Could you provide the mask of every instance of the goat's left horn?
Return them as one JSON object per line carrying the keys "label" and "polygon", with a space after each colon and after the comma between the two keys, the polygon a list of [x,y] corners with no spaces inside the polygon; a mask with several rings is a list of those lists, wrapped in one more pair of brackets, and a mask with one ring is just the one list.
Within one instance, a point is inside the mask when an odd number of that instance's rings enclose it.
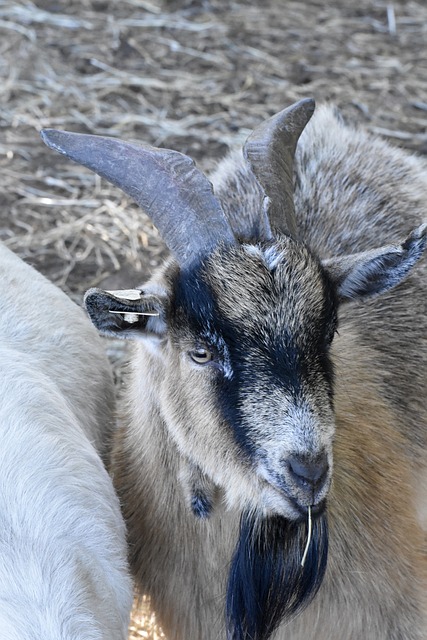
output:
{"label": "goat's left horn", "polygon": [[265,205],[268,218],[273,232],[285,233],[297,237],[297,227],[295,216],[293,193],[293,162],[298,139],[314,112],[315,104],[313,99],[308,98],[301,100],[275,115],[258,126],[249,137],[244,147],[244,154],[258,182],[264,191],[266,198]]}
{"label": "goat's left horn", "polygon": [[211,251],[220,243],[231,244],[235,243],[234,235],[209,181],[189,157],[179,152],[120,141],[114,138],[46,129],[41,132],[42,140],[51,148],[94,171],[131,196],[151,218],[166,244],[182,266],[188,265],[196,258]]}

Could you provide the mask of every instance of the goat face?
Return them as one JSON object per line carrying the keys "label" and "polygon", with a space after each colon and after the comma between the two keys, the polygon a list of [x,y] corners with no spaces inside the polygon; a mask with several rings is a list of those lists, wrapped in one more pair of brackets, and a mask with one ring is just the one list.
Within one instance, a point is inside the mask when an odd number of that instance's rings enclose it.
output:
{"label": "goat face", "polygon": [[298,519],[305,515],[309,504],[321,510],[328,489],[332,464],[333,417],[332,412],[332,373],[328,351],[336,326],[336,303],[334,290],[322,268],[303,245],[287,237],[275,242],[220,248],[199,264],[176,275],[169,307],[167,344],[158,347],[169,351],[169,365],[165,368],[163,404],[168,406],[167,424],[173,425],[174,436],[182,452],[224,491],[230,505]]}

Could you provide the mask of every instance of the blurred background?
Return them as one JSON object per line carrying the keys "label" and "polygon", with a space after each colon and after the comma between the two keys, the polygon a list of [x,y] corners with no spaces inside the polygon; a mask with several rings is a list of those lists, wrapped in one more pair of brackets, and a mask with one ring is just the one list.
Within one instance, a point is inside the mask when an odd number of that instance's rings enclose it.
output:
{"label": "blurred background", "polygon": [[[165,248],[146,216],[123,194],[88,171],[45,148],[39,137],[39,129],[48,127],[120,137],[179,150],[193,157],[201,169],[209,172],[231,147],[240,145],[259,122],[298,99],[309,96],[336,104],[347,121],[359,125],[417,154],[427,154],[427,3],[423,0],[329,0],[75,0],[0,1],[0,240],[59,285],[80,304],[84,290],[93,285],[127,289],[142,282],[165,255]],[[163,637],[146,602],[135,613],[129,637],[152,639]],[[121,385],[120,364],[127,357],[123,347],[110,342],[107,347]]]}

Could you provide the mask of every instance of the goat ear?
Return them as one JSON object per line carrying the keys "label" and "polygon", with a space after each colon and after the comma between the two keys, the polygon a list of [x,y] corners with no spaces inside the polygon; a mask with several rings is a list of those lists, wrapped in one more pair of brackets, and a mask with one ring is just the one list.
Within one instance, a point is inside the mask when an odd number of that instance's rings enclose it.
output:
{"label": "goat ear", "polygon": [[165,300],[151,294],[146,294],[142,291],[137,289],[113,291],[104,291],[100,289],[92,288],[86,292],[84,299],[84,305],[92,322],[101,334],[122,338],[138,339],[148,335],[162,337],[166,331],[165,316]]}
{"label": "goat ear", "polygon": [[336,285],[340,301],[366,298],[380,294],[399,284],[407,275],[422,255],[427,243],[427,224],[423,224],[412,232],[401,245],[389,245],[378,249],[323,261],[323,265]]}

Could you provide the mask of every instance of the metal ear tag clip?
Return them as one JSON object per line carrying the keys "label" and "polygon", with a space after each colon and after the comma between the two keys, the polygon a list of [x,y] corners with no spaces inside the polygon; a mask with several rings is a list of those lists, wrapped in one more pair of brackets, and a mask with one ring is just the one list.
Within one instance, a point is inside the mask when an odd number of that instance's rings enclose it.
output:
{"label": "metal ear tag clip", "polygon": [[[158,317],[160,314],[157,312],[126,312],[113,310],[109,310],[109,313],[123,315],[123,320],[128,323],[132,324],[137,322],[140,316]],[[120,290],[108,291],[106,292],[118,298],[124,300],[140,300],[142,294],[140,290],[131,289],[133,290]]]}
{"label": "metal ear tag clip", "polygon": [[157,312],[126,312],[113,310],[109,310],[109,313],[114,314],[123,315],[123,320],[128,323],[136,323],[140,316],[158,317],[160,314]]}

